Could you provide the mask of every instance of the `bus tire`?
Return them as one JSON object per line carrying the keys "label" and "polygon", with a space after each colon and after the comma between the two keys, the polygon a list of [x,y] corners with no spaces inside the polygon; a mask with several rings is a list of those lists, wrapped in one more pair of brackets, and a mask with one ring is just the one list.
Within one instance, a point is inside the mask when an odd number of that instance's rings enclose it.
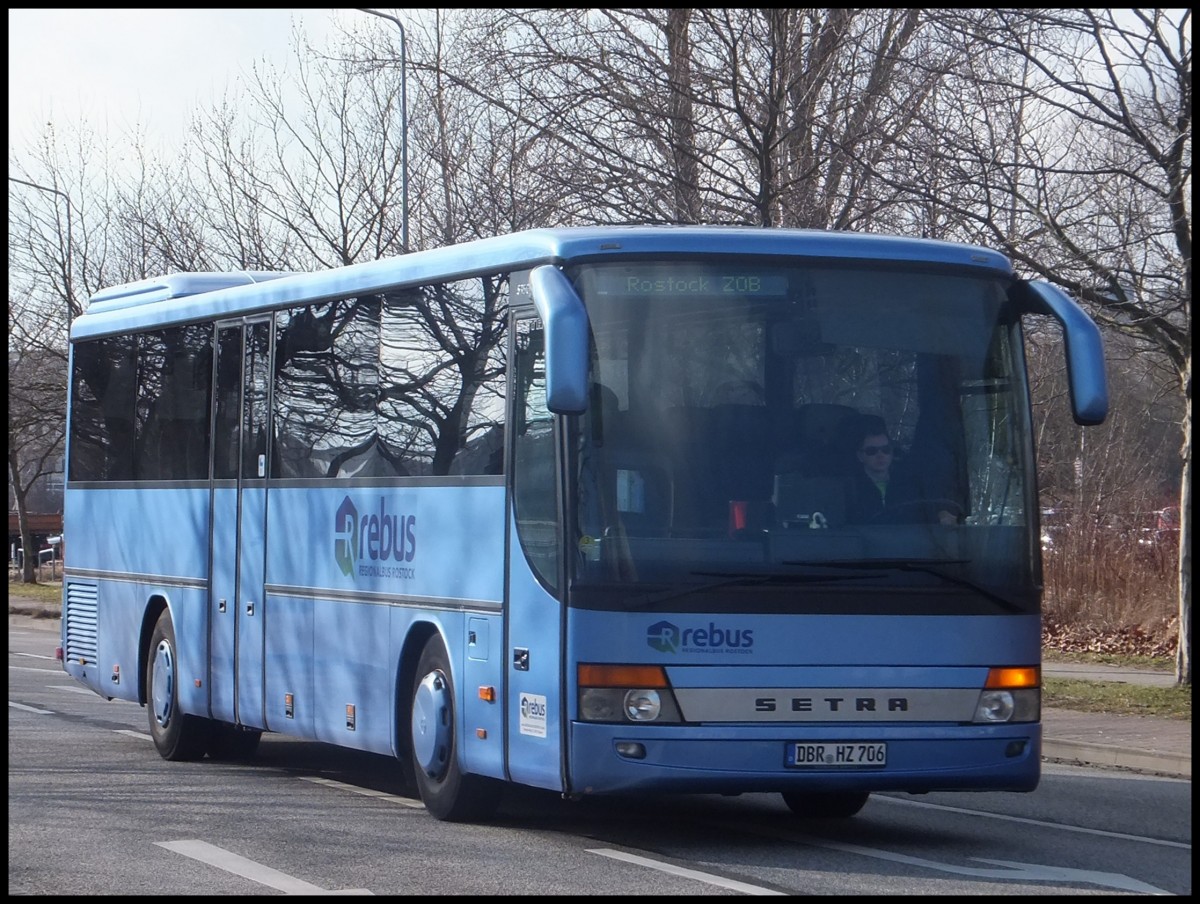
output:
{"label": "bus tire", "polygon": [[498,805],[502,789],[501,784],[493,779],[464,773],[458,762],[458,742],[456,730],[455,695],[448,655],[439,635],[435,634],[427,640],[419,659],[412,684],[410,734],[413,774],[420,798],[430,813],[439,820],[455,822],[481,820],[491,816]]}
{"label": "bus tire", "polygon": [[816,818],[849,818],[857,814],[866,803],[869,797],[869,792],[860,792],[847,791],[843,792],[782,792],[782,796],[789,809],[798,816]]}
{"label": "bus tire", "polygon": [[253,757],[258,747],[262,731],[222,722],[214,722],[212,725],[207,750],[209,756],[214,759],[223,760],[243,760]]}
{"label": "bus tire", "polygon": [[146,695],[150,732],[157,750],[163,758],[172,761],[188,761],[201,759],[207,750],[211,731],[211,723],[208,719],[182,713],[179,708],[178,687],[181,677],[178,666],[176,640],[169,611],[164,609],[158,619],[151,636],[146,667]]}

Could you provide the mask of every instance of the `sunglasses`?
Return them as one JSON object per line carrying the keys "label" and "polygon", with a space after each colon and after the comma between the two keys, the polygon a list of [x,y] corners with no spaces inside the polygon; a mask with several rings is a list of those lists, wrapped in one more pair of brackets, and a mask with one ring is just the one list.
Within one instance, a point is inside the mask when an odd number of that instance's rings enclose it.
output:
{"label": "sunglasses", "polygon": [[873,456],[877,454],[891,454],[892,450],[892,446],[888,443],[887,445],[871,446],[866,446],[862,447],[861,452],[867,456]]}

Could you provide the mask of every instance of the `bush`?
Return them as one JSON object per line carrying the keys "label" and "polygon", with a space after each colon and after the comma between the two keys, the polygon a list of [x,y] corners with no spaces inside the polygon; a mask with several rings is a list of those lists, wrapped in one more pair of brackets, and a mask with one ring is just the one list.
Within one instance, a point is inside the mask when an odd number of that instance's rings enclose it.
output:
{"label": "bush", "polygon": [[1044,551],[1044,575],[1043,640],[1046,647],[1067,651],[1174,657],[1177,646],[1178,607],[1177,588],[1178,549],[1173,535],[1134,530],[1115,530],[1107,527],[1087,526],[1081,529],[1066,527],[1051,533],[1051,542]]}

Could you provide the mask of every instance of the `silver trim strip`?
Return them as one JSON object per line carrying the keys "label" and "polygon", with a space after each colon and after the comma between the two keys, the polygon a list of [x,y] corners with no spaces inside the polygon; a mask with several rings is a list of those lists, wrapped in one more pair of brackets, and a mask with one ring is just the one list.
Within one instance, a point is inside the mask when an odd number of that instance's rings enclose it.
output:
{"label": "silver trim strip", "polygon": [[170,480],[142,480],[100,481],[68,480],[67,489],[72,491],[91,490],[111,490],[184,489],[207,490],[210,484],[209,478],[205,478]]}
{"label": "silver trim strip", "polygon": [[487,486],[504,487],[503,475],[449,475],[445,476],[409,476],[334,478],[317,477],[307,478],[270,478],[269,488],[297,488],[312,489],[337,488],[341,489],[376,488],[407,489],[417,487],[483,487]]}
{"label": "silver trim strip", "polygon": [[64,580],[74,578],[116,581],[131,583],[178,587],[189,589],[208,589],[209,579],[139,573],[132,573],[70,567],[64,570]]}
{"label": "silver trim strip", "polygon": [[267,583],[263,589],[267,595],[300,597],[308,599],[357,604],[395,606],[431,610],[451,610],[471,612],[492,613],[500,611],[502,607],[501,601],[481,600],[467,600],[451,598],[410,596],[361,590],[350,591],[327,588],[317,588]]}
{"label": "silver trim strip", "polygon": [[972,723],[982,688],[842,687],[766,688],[676,688],[674,692],[683,718],[690,722],[868,723],[889,724],[908,722]]}
{"label": "silver trim strip", "polygon": [[[299,478],[247,478],[242,485],[256,487],[321,489],[334,487],[342,489],[365,488],[383,488],[404,489],[429,486],[438,487],[504,487],[504,475],[447,475],[443,476],[399,476],[364,478],[319,477]],[[186,480],[106,481],[68,481],[67,488],[74,491],[88,490],[207,489],[211,486],[221,488],[237,488],[237,478],[222,478],[211,480],[203,478]]]}

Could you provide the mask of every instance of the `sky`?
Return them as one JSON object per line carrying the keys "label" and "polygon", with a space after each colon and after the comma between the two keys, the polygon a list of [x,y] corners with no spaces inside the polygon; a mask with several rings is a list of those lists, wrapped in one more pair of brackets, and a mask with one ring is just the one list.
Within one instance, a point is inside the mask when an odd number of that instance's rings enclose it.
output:
{"label": "sky", "polygon": [[191,114],[218,101],[255,62],[265,60],[294,72],[293,24],[301,24],[313,45],[323,46],[336,34],[338,18],[348,22],[372,18],[353,10],[311,9],[9,9],[9,156],[35,142],[49,120],[66,127],[84,120],[100,135],[131,135],[139,125],[150,144],[168,148],[180,142]]}

